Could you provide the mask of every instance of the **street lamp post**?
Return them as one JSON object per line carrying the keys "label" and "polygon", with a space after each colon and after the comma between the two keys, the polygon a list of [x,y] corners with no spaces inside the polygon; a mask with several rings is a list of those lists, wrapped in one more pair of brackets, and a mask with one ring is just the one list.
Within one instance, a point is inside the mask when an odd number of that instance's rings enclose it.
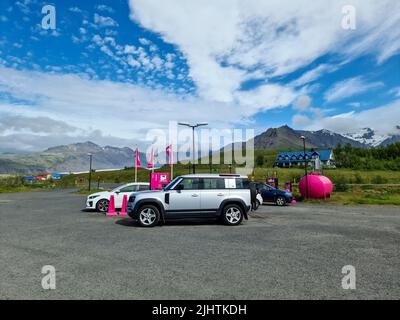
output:
{"label": "street lamp post", "polygon": [[208,125],[208,123],[203,123],[191,124],[184,122],[180,122],[177,124],[184,126],[186,126],[192,128],[192,141],[193,147],[192,164],[192,169],[194,175],[195,173],[195,133],[194,135],[195,128]]}
{"label": "street lamp post", "polygon": [[308,197],[308,177],[307,168],[307,164],[306,149],[305,136],[301,136],[301,138],[303,141],[303,146],[304,156],[305,166],[304,166],[306,182],[306,200]]}
{"label": "street lamp post", "polygon": [[209,151],[209,170],[211,174],[212,172],[212,153],[213,152]]}
{"label": "street lamp post", "polygon": [[91,188],[91,181],[92,165],[92,155],[93,154],[89,153],[88,154],[90,160],[89,169],[89,182],[88,189],[90,192]]}

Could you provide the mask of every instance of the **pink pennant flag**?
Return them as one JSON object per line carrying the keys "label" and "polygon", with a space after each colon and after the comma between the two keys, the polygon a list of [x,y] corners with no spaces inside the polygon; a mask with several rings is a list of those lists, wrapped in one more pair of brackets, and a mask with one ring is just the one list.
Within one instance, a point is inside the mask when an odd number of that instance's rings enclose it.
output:
{"label": "pink pennant flag", "polygon": [[172,144],[168,146],[167,145],[166,152],[166,153],[169,159],[169,165],[172,166],[173,164],[173,153]]}
{"label": "pink pennant flag", "polygon": [[141,166],[139,155],[138,147],[137,149],[136,147],[135,154],[135,166],[136,168],[140,168]]}
{"label": "pink pennant flag", "polygon": [[154,155],[153,146],[151,149],[150,159],[147,166],[148,169],[153,169],[154,167]]}

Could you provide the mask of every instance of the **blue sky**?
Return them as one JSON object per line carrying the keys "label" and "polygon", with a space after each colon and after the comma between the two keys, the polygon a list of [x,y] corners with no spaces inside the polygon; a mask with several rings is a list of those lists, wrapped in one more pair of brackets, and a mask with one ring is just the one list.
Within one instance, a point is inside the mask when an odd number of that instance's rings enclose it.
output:
{"label": "blue sky", "polygon": [[[102,144],[131,145],[143,142],[149,129],[165,129],[170,121],[208,121],[211,128],[252,128],[257,133],[286,124],[298,129],[327,129],[346,134],[368,126],[383,134],[397,133],[400,122],[400,8],[397,0],[369,1],[326,1],[316,4],[312,1],[210,0],[203,1],[153,0],[76,1],[2,0],[0,7],[0,151],[33,151],[60,144],[89,140]],[[44,30],[41,25],[43,6],[49,4],[56,8],[56,30]],[[344,5],[353,5],[356,29],[344,29],[342,23],[348,11],[343,11]]]}

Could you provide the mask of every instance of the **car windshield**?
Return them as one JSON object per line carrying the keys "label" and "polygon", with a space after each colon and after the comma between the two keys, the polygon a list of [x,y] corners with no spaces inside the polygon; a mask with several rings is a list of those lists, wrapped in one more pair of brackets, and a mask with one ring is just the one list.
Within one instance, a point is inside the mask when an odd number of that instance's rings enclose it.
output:
{"label": "car windshield", "polygon": [[171,188],[175,185],[177,181],[181,179],[181,177],[179,176],[177,177],[172,181],[165,187],[165,190],[171,190]]}

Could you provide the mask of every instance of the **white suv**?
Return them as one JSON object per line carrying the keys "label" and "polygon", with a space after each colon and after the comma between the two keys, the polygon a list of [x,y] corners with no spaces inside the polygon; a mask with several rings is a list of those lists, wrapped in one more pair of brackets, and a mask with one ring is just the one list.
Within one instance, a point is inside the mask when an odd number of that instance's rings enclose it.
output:
{"label": "white suv", "polygon": [[94,209],[98,211],[103,213],[107,212],[111,195],[114,195],[115,203],[115,208],[122,208],[123,196],[127,195],[128,199],[132,193],[148,190],[150,187],[149,183],[140,182],[138,183],[131,183],[125,184],[114,189],[110,191],[104,191],[91,194],[87,197],[86,204],[86,209]]}
{"label": "white suv", "polygon": [[226,225],[238,225],[242,222],[243,218],[248,219],[247,214],[251,207],[250,191],[248,178],[246,176],[230,174],[194,174],[176,177],[163,191],[147,191],[140,193],[132,194],[129,199],[127,209],[129,216],[137,220],[142,227],[152,227],[156,225],[161,221],[173,219],[220,218]]}

